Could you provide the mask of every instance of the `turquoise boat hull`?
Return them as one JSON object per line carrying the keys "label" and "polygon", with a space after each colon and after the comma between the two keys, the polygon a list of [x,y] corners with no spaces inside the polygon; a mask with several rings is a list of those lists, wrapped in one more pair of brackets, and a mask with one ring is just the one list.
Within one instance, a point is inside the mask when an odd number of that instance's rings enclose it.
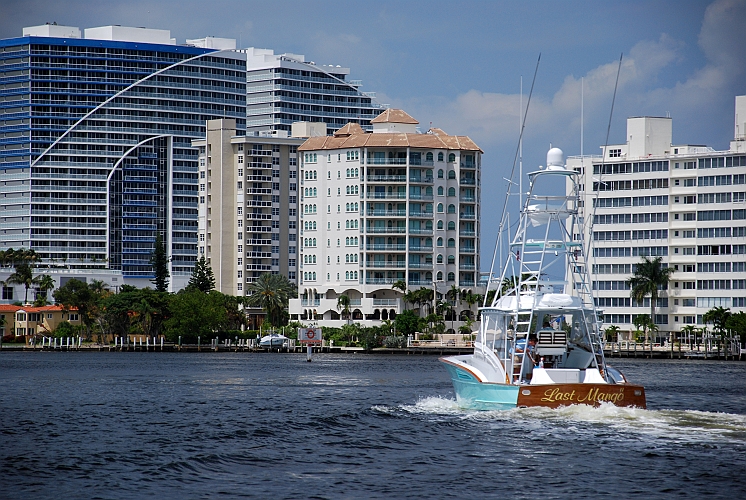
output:
{"label": "turquoise boat hull", "polygon": [[467,370],[441,359],[450,374],[458,404],[464,407],[482,410],[499,410],[516,408],[519,392],[519,387],[505,384],[482,382]]}

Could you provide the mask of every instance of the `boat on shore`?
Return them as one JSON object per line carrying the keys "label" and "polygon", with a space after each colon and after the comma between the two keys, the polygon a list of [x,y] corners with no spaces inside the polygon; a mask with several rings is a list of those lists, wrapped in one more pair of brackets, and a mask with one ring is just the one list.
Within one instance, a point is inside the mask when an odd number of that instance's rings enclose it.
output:
{"label": "boat on shore", "polygon": [[[514,234],[509,236],[509,247],[499,274],[492,274],[487,291],[496,290],[493,301],[480,309],[481,323],[473,353],[439,358],[449,372],[459,405],[479,409],[505,409],[536,406],[555,407],[577,404],[597,406],[605,403],[620,406],[646,407],[644,387],[630,383],[623,374],[606,363],[601,332],[600,312],[596,309],[590,279],[588,246],[583,243],[583,208],[580,202],[578,173],[565,167],[563,151],[553,147],[547,154],[547,166],[529,174],[529,189],[521,208],[520,221]],[[503,213],[498,248],[507,216]]]}
{"label": "boat on shore", "polygon": [[259,343],[260,347],[267,348],[278,348],[287,347],[289,338],[281,334],[272,333],[261,338]]}

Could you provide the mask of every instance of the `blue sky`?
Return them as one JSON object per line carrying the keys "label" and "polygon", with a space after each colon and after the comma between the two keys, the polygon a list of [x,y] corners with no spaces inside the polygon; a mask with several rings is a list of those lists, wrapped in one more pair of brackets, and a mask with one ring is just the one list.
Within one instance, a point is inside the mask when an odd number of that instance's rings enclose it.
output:
{"label": "blue sky", "polygon": [[[733,134],[735,94],[746,94],[746,0],[686,1],[443,1],[248,1],[230,0],[96,1],[2,0],[0,38],[21,36],[22,27],[52,22],[84,28],[112,24],[169,29],[178,42],[210,35],[238,39],[243,47],[253,46],[303,54],[317,63],[351,67],[351,78],[363,80],[365,91],[377,91],[380,102],[403,108],[420,121],[424,132],[431,122],[451,134],[470,135],[483,149],[483,214],[493,214],[500,211],[506,186],[502,178],[509,172],[517,143],[519,124],[519,83],[522,75],[526,95],[539,52],[542,57],[524,138],[524,166],[542,165],[550,142],[570,154],[580,153],[580,79],[585,81],[585,154],[597,153],[604,142],[619,55],[625,53],[609,142],[623,142],[626,116],[673,116],[673,142],[703,144],[725,150]],[[483,217],[483,257],[491,252],[496,232]]]}

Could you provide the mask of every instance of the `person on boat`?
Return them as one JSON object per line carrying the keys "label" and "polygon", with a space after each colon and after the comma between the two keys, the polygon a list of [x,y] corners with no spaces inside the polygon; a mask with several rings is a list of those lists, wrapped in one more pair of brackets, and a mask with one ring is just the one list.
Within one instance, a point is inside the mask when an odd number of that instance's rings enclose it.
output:
{"label": "person on boat", "polygon": [[[535,364],[535,348],[538,341],[536,334],[530,334],[528,337],[528,349],[526,353],[526,357],[530,360],[532,364]],[[523,354],[524,350],[526,350],[526,339],[519,339],[516,343],[516,348],[515,350],[517,355]]]}
{"label": "person on boat", "polygon": [[[524,378],[530,380],[533,371],[533,367],[537,364],[535,353],[535,348],[539,338],[534,334],[530,334],[527,339],[520,339],[516,341],[513,353],[514,357],[514,366],[521,364],[522,368],[520,373],[514,373],[514,381],[520,378]],[[522,360],[523,356],[525,350],[525,359]]]}

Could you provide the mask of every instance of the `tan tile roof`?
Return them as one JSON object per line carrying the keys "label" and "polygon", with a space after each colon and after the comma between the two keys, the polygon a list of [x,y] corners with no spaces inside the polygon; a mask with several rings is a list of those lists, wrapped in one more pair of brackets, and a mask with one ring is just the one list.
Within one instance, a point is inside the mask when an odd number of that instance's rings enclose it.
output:
{"label": "tan tile roof", "polygon": [[431,149],[441,149],[475,151],[484,152],[467,136],[451,136],[438,128],[432,128],[425,134],[401,133],[365,133],[357,123],[349,123],[336,131],[332,137],[325,136],[313,137],[306,140],[297,150],[302,151],[328,150],[370,147],[409,147]]}
{"label": "tan tile roof", "polygon": [[19,306],[8,304],[0,304],[0,313],[14,313],[19,310],[22,308]]}
{"label": "tan tile roof", "polygon": [[348,136],[356,134],[360,134],[364,133],[360,125],[357,123],[350,122],[335,132],[334,135],[336,137],[344,136]]}
{"label": "tan tile roof", "polygon": [[370,122],[374,124],[381,123],[391,123],[414,124],[419,124],[419,122],[404,111],[400,109],[387,109]]}
{"label": "tan tile roof", "polygon": [[[46,306],[35,307],[33,306],[22,307],[18,308],[26,312],[51,312],[62,311],[64,310],[63,306],[59,305],[48,305]],[[77,308],[71,307],[68,311],[77,311]]]}

